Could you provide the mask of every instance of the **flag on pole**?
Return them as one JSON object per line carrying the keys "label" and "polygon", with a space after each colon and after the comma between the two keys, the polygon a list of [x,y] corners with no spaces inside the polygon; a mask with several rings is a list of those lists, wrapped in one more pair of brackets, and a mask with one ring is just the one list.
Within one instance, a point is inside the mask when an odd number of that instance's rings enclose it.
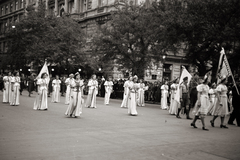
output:
{"label": "flag on pole", "polygon": [[182,66],[183,68],[182,74],[181,74],[178,86],[175,99],[179,104],[180,102],[180,86],[183,82],[183,79],[186,77],[188,77],[188,86],[191,80],[192,76],[189,72],[188,72],[184,66]]}
{"label": "flag on pole", "polygon": [[230,67],[229,63],[225,54],[224,48],[223,47],[220,53],[221,54],[220,56],[218,68],[217,73],[217,84],[219,84],[220,83],[222,78],[225,77],[229,78],[227,77],[231,76],[232,77],[234,85],[236,88],[238,94],[239,96],[239,92],[237,87],[236,84],[235,80]]}
{"label": "flag on pole", "polygon": [[47,80],[49,84],[50,78],[49,77],[49,73],[47,65],[47,61],[46,60],[41,70],[36,78],[36,79],[40,79],[42,74],[43,73],[47,73],[47,75],[48,75],[46,79],[47,79]]}

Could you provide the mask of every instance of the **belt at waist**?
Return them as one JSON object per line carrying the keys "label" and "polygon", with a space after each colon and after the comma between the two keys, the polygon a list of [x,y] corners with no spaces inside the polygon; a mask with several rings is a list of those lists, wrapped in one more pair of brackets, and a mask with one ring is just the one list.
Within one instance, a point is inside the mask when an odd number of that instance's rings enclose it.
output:
{"label": "belt at waist", "polygon": [[188,94],[188,92],[184,93],[181,94]]}

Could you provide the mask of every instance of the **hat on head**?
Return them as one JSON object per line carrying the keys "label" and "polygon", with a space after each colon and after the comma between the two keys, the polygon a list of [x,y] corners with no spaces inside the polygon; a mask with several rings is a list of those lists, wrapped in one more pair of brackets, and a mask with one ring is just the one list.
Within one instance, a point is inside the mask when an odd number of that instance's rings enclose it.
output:
{"label": "hat on head", "polygon": [[79,72],[76,72],[75,75],[76,77],[76,75],[80,75]]}
{"label": "hat on head", "polygon": [[189,79],[187,78],[189,77],[184,77],[183,79],[184,81]]}
{"label": "hat on head", "polygon": [[69,76],[73,76],[75,75],[71,73]]}

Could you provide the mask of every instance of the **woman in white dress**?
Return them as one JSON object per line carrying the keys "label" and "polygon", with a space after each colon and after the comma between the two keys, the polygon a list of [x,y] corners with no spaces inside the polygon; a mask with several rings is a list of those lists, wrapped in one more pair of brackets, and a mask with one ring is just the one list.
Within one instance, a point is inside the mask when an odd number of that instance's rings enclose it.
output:
{"label": "woman in white dress", "polygon": [[141,106],[139,107],[144,106],[145,106],[145,100],[144,102],[145,94],[145,84],[144,84],[142,79],[140,79],[139,82],[138,98],[138,106]]}
{"label": "woman in white dress", "polygon": [[36,110],[47,110],[48,108],[47,98],[48,98],[47,92],[48,90],[48,83],[49,83],[47,79],[47,73],[42,73],[41,78],[37,80],[38,94],[36,97],[34,104],[34,105],[33,109]]}
{"label": "woman in white dress", "polygon": [[8,91],[8,98],[10,105],[12,101],[12,87],[11,82],[13,77],[11,72],[9,72],[8,77],[9,84],[8,88],[9,86]]}
{"label": "woman in white dress", "polygon": [[86,102],[86,107],[91,108],[97,108],[96,105],[96,96],[98,93],[98,81],[96,79],[96,75],[94,75],[96,74],[92,75],[92,77],[89,81],[87,86],[89,87],[88,96]]}
{"label": "woman in white dress", "polygon": [[168,82],[166,79],[164,83],[161,87],[161,109],[166,110],[168,109],[167,99],[168,97],[168,93],[169,87],[168,86]]}
{"label": "woman in white dress", "polygon": [[210,101],[210,105],[208,110],[208,114],[210,115],[212,111],[217,99],[215,98],[217,98],[216,93],[216,89],[215,91],[216,87],[216,85],[217,84],[213,83],[211,89],[209,91]]}
{"label": "woman in white dress", "polygon": [[74,82],[74,76],[75,75],[71,74],[70,73],[69,78],[66,79],[65,83],[67,88],[66,91],[65,104],[68,105],[69,105],[70,101],[71,93],[71,89],[70,85],[72,82],[73,80]]}
{"label": "woman in white dress", "polygon": [[129,76],[128,80],[125,82],[123,88],[124,86],[124,91],[123,100],[121,106],[121,108],[127,108],[128,100],[128,96],[129,90],[128,85],[131,81],[132,83],[133,77],[131,76]]}
{"label": "woman in white dress", "polygon": [[113,91],[113,84],[112,79],[110,76],[107,81],[106,80],[104,84],[105,88],[105,105],[108,105],[109,103],[110,98],[111,94]]}
{"label": "woman in white dress", "polygon": [[3,103],[9,103],[9,95],[11,91],[10,92],[11,87],[9,86],[11,86],[11,82],[10,81],[9,76],[4,76],[3,79],[4,84],[3,97]]}
{"label": "woman in white dress", "polygon": [[224,126],[225,115],[226,117],[229,113],[228,108],[228,99],[227,95],[228,89],[226,85],[227,83],[228,82],[226,77],[223,77],[219,85],[217,86],[216,91],[217,95],[217,99],[215,104],[211,113],[213,115],[213,119],[210,122],[212,127],[214,127],[214,122],[217,118],[219,115],[221,118],[221,123],[220,128],[228,128],[225,124]]}
{"label": "woman in white dress", "polygon": [[179,80],[179,78],[178,78],[174,80],[172,85],[171,86],[171,102],[169,112],[171,115],[177,115],[178,110],[180,103],[178,103],[175,99],[177,91]]}
{"label": "woman in white dress", "polygon": [[56,80],[55,78],[52,82],[53,89],[52,98],[52,102],[56,103],[59,102],[60,102],[60,94],[61,80],[60,80],[58,75],[56,75]]}
{"label": "woman in white dress", "polygon": [[19,72],[15,72],[13,77],[12,78],[11,83],[12,87],[11,85],[12,91],[12,96],[10,105],[14,106],[15,105],[19,105],[20,89],[20,81]]}
{"label": "woman in white dress", "polygon": [[129,92],[128,93],[128,114],[133,115],[131,116],[136,116],[138,114],[136,109],[137,105],[138,91],[139,88],[137,82],[137,78],[138,80],[137,76],[134,76],[133,81],[130,81],[128,85]]}
{"label": "woman in white dress", "polygon": [[81,74],[77,73],[75,75],[75,80],[71,81],[70,86],[72,91],[71,94],[70,104],[69,105],[66,112],[65,111],[65,115],[69,115],[71,117],[78,117],[82,114],[83,96],[84,83],[83,80],[80,79],[80,75]]}
{"label": "woman in white dress", "polygon": [[198,118],[199,119],[200,117],[202,124],[202,129],[206,131],[208,131],[209,130],[205,128],[205,122],[204,120],[206,115],[207,115],[210,104],[209,95],[208,96],[209,90],[208,81],[208,77],[205,77],[203,82],[204,83],[197,86],[198,95],[198,99],[193,110],[193,113],[195,116],[192,123],[190,124],[195,128],[197,128],[195,124]]}

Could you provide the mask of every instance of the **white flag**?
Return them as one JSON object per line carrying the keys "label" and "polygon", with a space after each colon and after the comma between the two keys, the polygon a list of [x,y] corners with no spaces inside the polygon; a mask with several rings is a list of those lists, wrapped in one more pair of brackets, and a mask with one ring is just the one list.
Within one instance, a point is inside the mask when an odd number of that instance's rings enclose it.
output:
{"label": "white flag", "polygon": [[179,104],[180,102],[180,86],[183,82],[183,79],[186,77],[188,77],[188,86],[191,80],[192,76],[189,72],[188,72],[184,66],[183,67],[182,65],[183,69],[180,79],[179,84],[178,86],[176,95],[175,99]]}
{"label": "white flag", "polygon": [[47,80],[49,84],[50,78],[49,77],[49,73],[47,65],[47,64],[46,60],[40,72],[36,78],[36,79],[40,79],[42,74],[43,73],[47,73],[47,75],[48,75],[46,79],[47,79]]}

